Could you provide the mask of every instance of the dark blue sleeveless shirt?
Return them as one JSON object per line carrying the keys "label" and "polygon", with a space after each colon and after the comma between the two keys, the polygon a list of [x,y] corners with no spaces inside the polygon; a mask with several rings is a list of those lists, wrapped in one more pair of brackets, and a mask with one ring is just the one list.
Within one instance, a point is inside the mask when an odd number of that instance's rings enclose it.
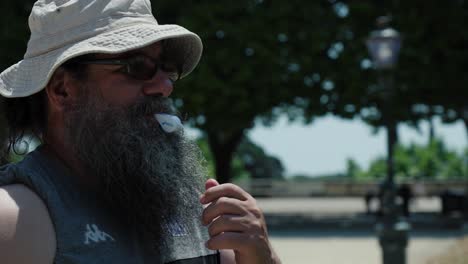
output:
{"label": "dark blue sleeveless shirt", "polygon": [[167,223],[164,228],[167,234],[160,248],[161,255],[156,257],[145,254],[142,248],[134,230],[113,219],[112,214],[96,204],[96,197],[86,191],[80,189],[79,185],[73,181],[68,168],[58,161],[43,154],[40,149],[28,154],[21,162],[0,167],[0,186],[12,184],[23,184],[36,193],[43,201],[47,207],[55,230],[57,245],[54,263],[59,264],[95,264],[133,263],[137,264],[152,263],[194,264],[203,263],[210,264],[219,263],[219,253],[207,249],[204,244],[209,238],[207,228],[202,225],[199,213],[194,213],[193,219],[180,219],[176,222]]}

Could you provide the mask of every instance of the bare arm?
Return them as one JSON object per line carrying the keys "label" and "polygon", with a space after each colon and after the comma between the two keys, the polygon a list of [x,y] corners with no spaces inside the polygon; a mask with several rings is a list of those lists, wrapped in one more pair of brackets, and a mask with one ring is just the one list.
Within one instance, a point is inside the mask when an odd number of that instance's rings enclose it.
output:
{"label": "bare arm", "polygon": [[56,248],[55,231],[47,209],[42,200],[33,192],[28,188],[23,185],[16,184],[5,186],[0,189],[0,254],[3,264],[33,263],[42,264],[49,264],[53,263]]}

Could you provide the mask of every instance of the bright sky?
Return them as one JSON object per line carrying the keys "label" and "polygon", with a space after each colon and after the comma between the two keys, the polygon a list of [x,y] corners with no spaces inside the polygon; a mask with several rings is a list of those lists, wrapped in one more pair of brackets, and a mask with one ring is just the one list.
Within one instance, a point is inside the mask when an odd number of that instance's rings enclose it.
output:
{"label": "bright sky", "polygon": [[[352,157],[360,165],[366,168],[371,160],[380,155],[384,156],[386,152],[386,132],[382,129],[376,134],[372,134],[372,128],[359,120],[345,120],[330,116],[315,120],[312,124],[305,126],[298,123],[288,123],[287,118],[282,118],[272,127],[265,127],[259,124],[249,133],[250,138],[256,143],[264,148],[266,152],[281,159],[286,169],[286,176],[302,173],[310,176],[331,173],[344,172],[347,158]],[[459,151],[468,146],[465,128],[462,122],[449,125],[442,125],[439,119],[434,119],[435,131],[436,135],[442,137],[449,148]],[[398,130],[400,139],[403,143],[415,142],[425,144],[428,140],[428,123],[421,123],[421,133],[405,125],[400,125]]]}

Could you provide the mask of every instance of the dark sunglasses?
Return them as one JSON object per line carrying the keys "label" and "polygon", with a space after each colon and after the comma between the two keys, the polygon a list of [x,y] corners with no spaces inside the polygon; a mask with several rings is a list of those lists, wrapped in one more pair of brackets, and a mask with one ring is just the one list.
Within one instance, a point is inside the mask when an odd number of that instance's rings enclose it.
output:
{"label": "dark sunglasses", "polygon": [[161,62],[156,61],[151,58],[147,56],[141,55],[137,55],[132,57],[127,58],[111,59],[102,59],[80,60],[76,63],[83,64],[88,64],[111,65],[122,65],[121,72],[137,80],[144,80],[144,81],[152,79],[157,72],[161,70],[167,73],[171,81],[174,82],[180,79],[180,70],[176,67],[167,63]]}

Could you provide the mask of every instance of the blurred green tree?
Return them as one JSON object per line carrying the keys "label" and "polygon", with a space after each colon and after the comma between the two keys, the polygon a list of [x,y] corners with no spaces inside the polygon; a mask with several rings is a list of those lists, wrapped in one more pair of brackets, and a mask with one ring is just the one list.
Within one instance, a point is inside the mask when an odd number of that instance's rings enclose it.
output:
{"label": "blurred green tree", "polygon": [[465,73],[468,67],[468,52],[465,47],[468,43],[468,34],[465,29],[468,23],[468,3],[464,1],[453,1],[445,2],[416,0],[414,1],[332,1],[337,10],[345,10],[346,15],[334,30],[337,34],[335,49],[331,48],[330,59],[334,60],[333,67],[334,74],[328,70],[327,75],[331,83],[328,96],[323,100],[331,112],[339,116],[352,118],[358,116],[377,127],[384,125],[385,102],[389,99],[378,83],[379,73],[372,69],[372,65],[365,43],[371,31],[375,29],[375,17],[390,14],[393,19],[392,26],[402,34],[403,43],[397,68],[386,77],[392,78],[394,99],[391,109],[386,109],[396,120],[417,126],[418,122],[429,119],[433,116],[441,116],[446,123],[461,120],[467,124],[468,112],[468,91],[465,87],[468,82],[468,78]]}
{"label": "blurred green tree", "polygon": [[[284,179],[284,167],[279,159],[266,153],[262,148],[254,143],[249,139],[246,136],[241,142],[239,147],[234,154],[231,170],[232,180],[253,179]],[[206,137],[201,137],[197,139],[197,143],[206,159],[207,177],[211,178],[215,178],[215,160],[209,148]]]}
{"label": "blurred green tree", "polygon": [[[398,179],[411,179],[415,180],[424,179],[468,179],[468,147],[464,152],[460,153],[448,149],[442,140],[437,137],[426,145],[421,145],[413,143],[407,146],[399,144],[396,148],[395,153],[395,174]],[[348,174],[355,179],[382,179],[385,177],[386,167],[387,166],[384,158],[378,156],[370,165],[367,171],[360,169],[354,160],[349,159],[347,169]]]}
{"label": "blurred green tree", "polygon": [[348,158],[346,162],[346,171],[345,175],[352,179],[360,179],[365,177],[364,172],[363,170],[356,161],[350,158]]}
{"label": "blurred green tree", "polygon": [[249,172],[251,179],[284,179],[284,168],[280,160],[273,156],[269,155],[259,146],[253,143],[249,138],[245,137],[240,144],[236,152],[235,156],[239,158],[243,163],[245,170]]}
{"label": "blurred green tree", "polygon": [[0,68],[2,71],[11,65],[18,62],[24,55],[29,37],[30,32],[28,26],[28,18],[35,0],[16,0],[14,1],[0,1],[0,9],[5,11],[3,15],[0,18],[0,37],[1,41],[0,56]]}
{"label": "blurred green tree", "polygon": [[[375,128],[385,128],[389,137],[388,144],[389,148],[388,159],[394,159],[390,147],[398,143],[397,125],[403,122],[417,128],[421,121],[430,120],[434,116],[441,116],[445,122],[464,121],[468,131],[468,89],[464,88],[468,80],[466,76],[468,53],[465,48],[468,43],[468,35],[464,29],[467,25],[468,5],[465,1],[440,2],[434,1],[331,1],[338,14],[342,14],[342,23],[338,23],[332,30],[336,33],[336,42],[330,47],[328,54],[330,61],[331,69],[324,67],[324,71],[329,83],[322,83],[322,87],[325,91],[320,98],[320,102],[329,112],[341,117],[348,118],[360,117]],[[392,26],[399,30],[403,36],[403,45],[396,70],[380,72],[374,70],[366,48],[364,44],[371,31],[375,29],[375,17],[390,14],[393,18]],[[305,114],[312,116],[316,113],[306,109]],[[381,166],[376,165],[375,170],[380,171]]]}
{"label": "blurred green tree", "polygon": [[[333,4],[327,1],[274,1],[245,0],[224,2],[202,1],[184,1],[172,2],[154,1],[153,6],[157,14],[164,14],[158,18],[161,22],[181,24],[198,33],[204,41],[204,56],[195,74],[186,80],[182,80],[175,92],[175,96],[182,99],[175,101],[182,111],[190,113],[190,122],[205,134],[214,157],[217,178],[221,182],[228,182],[231,178],[231,160],[246,131],[252,127],[257,117],[267,124],[274,122],[280,113],[285,112],[293,119],[302,117],[303,112],[301,108],[310,104],[309,110],[314,112],[313,117],[327,113],[320,104],[311,102],[320,98],[321,90],[318,85],[322,82],[321,65],[327,49],[335,36],[334,30],[337,17],[332,8]],[[288,104],[298,106],[287,108]]]}

